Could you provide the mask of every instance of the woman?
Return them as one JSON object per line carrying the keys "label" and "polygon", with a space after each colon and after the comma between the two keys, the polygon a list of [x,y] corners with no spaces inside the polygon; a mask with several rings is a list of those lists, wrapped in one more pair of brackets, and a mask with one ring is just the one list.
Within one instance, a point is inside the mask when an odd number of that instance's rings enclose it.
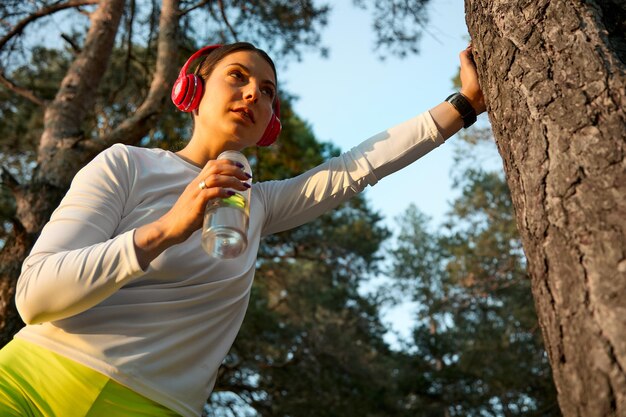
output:
{"label": "woman", "polygon": [[[218,260],[207,256],[200,245],[200,229],[205,205],[210,199],[229,197],[228,189],[246,191],[251,176],[233,161],[215,159],[223,150],[237,150],[274,140],[277,133],[276,70],[269,56],[248,43],[239,43],[198,51],[205,57],[198,71],[203,80],[203,94],[187,97],[181,90],[195,82],[187,80],[186,63],[173,91],[173,98],[180,109],[193,112],[194,132],[187,146],[179,152],[115,145],[100,154],[77,174],[69,190],[24,263],[15,301],[26,325],[0,354],[0,415],[24,415],[36,409],[43,415],[82,416],[199,415],[211,391],[220,365],[231,346],[242,323],[250,294],[260,237],[295,227],[321,215],[385,176],[409,164],[442,143],[485,109],[469,47],[460,54],[462,92],[419,116],[372,137],[355,148],[293,179],[253,184],[247,250],[235,260]],[[54,376],[54,383],[41,380],[41,374]]]}

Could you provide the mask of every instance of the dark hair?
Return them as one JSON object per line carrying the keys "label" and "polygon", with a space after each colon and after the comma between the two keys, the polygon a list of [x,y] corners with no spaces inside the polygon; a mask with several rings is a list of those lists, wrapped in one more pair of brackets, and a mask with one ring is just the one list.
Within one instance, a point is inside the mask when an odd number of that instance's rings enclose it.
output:
{"label": "dark hair", "polygon": [[241,51],[251,51],[256,53],[264,59],[269,64],[273,71],[277,82],[277,71],[274,63],[268,54],[264,51],[247,42],[237,42],[235,43],[223,45],[213,50],[207,55],[205,55],[199,63],[194,73],[198,75],[206,82],[217,64],[225,57],[233,53]]}

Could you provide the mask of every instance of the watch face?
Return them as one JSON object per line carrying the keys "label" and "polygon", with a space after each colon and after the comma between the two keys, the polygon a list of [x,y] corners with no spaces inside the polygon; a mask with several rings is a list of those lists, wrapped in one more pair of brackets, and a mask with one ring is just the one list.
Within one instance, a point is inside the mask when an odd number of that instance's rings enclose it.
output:
{"label": "watch face", "polygon": [[457,110],[459,112],[464,123],[464,127],[466,128],[472,125],[476,120],[476,113],[466,97],[459,93],[455,93],[446,100],[452,104]]}

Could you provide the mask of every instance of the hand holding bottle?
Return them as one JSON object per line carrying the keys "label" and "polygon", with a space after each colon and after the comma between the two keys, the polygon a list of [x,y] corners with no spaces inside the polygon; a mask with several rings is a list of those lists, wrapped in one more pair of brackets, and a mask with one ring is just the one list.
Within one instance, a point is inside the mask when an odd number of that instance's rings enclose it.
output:
{"label": "hand holding bottle", "polygon": [[[234,189],[228,190],[229,196],[225,198],[221,197],[215,198],[209,201],[206,207],[202,232],[202,245],[206,252],[213,257],[224,259],[237,257],[247,248],[247,239],[251,193],[249,187],[243,191],[238,191]],[[242,153],[235,151],[225,151],[218,156],[217,160],[229,160],[242,167],[245,172],[251,172],[249,163]]]}
{"label": "hand holding bottle", "polygon": [[237,191],[242,192],[249,189],[249,171],[244,171],[243,166],[229,160],[209,160],[200,173],[185,189],[172,208],[158,220],[140,227],[135,231],[134,241],[137,258],[142,269],[146,268],[152,260],[169,247],[185,241],[190,235],[201,227],[206,206],[209,201],[216,198],[227,198],[233,195]]}

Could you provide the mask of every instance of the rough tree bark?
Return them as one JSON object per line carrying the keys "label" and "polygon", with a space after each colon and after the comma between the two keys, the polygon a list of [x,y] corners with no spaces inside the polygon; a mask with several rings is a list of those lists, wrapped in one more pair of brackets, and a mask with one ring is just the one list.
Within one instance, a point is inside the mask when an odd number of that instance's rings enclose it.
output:
{"label": "rough tree bark", "polygon": [[75,173],[100,151],[116,142],[135,144],[147,133],[169,96],[169,90],[177,72],[176,59],[177,55],[176,34],[179,18],[179,0],[164,0],[161,8],[156,69],[148,95],[137,111],[106,137],[86,138],[82,129],[86,116],[93,107],[97,89],[106,69],[124,7],[125,0],[101,0],[98,7],[90,16],[91,24],[82,49],[68,70],[54,99],[46,108],[44,118],[44,129],[38,150],[37,166],[31,181],[26,184],[19,184],[5,171],[2,179],[14,193],[17,207],[13,231],[0,254],[0,347],[5,345],[23,324],[14,306],[15,287],[22,263],[32,246],[34,241],[65,193]]}
{"label": "rough tree bark", "polygon": [[626,56],[626,3],[619,0],[589,1],[577,0],[465,0],[467,24],[476,50],[475,55],[481,83],[488,103],[488,111],[511,191],[531,277],[535,302],[552,368],[561,410],[566,417],[626,416],[626,115],[625,66]]}

